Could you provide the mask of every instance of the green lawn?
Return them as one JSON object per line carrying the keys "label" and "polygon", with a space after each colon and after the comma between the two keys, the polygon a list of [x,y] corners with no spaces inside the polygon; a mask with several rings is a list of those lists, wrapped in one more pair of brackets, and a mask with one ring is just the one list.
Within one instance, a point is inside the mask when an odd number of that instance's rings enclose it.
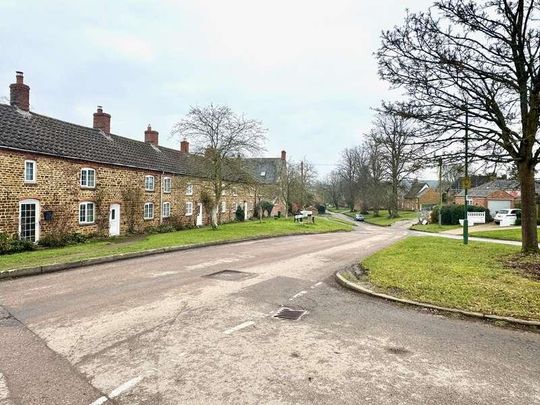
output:
{"label": "green lawn", "polygon": [[316,217],[316,224],[306,223],[302,224],[294,223],[292,219],[268,219],[261,222],[253,221],[225,224],[215,231],[209,227],[205,228],[188,230],[130,238],[120,238],[116,240],[97,241],[55,249],[45,249],[9,255],[0,256],[0,272],[16,268],[22,268],[61,263],[67,263],[87,259],[168,247],[192,245],[222,241],[232,241],[260,237],[280,236],[296,234],[319,233],[338,231],[351,231],[352,225],[329,218]]}
{"label": "green lawn", "polygon": [[[378,289],[396,296],[437,305],[490,314],[540,320],[540,281],[524,276],[520,271],[507,268],[502,263],[507,259],[519,253],[519,247],[477,242],[465,246],[459,241],[430,237],[411,237],[379,252],[365,260],[362,264],[367,269],[369,281]],[[540,266],[540,259],[532,258],[536,264]]]}
{"label": "green lawn", "polygon": [[433,233],[437,233],[442,232],[448,230],[456,229],[462,227],[459,225],[447,225],[431,224],[423,225],[419,224],[415,224],[409,229],[420,231],[428,232]]}
{"label": "green lawn", "polygon": [[365,222],[376,225],[383,226],[389,226],[399,221],[404,220],[417,219],[418,217],[417,213],[413,211],[399,211],[399,218],[390,218],[387,211],[381,210],[378,217],[375,217],[372,213],[364,215]]}
{"label": "green lawn", "polygon": [[521,229],[519,228],[517,229],[502,229],[490,231],[483,231],[475,232],[470,230],[470,236],[487,238],[503,240],[521,241]]}

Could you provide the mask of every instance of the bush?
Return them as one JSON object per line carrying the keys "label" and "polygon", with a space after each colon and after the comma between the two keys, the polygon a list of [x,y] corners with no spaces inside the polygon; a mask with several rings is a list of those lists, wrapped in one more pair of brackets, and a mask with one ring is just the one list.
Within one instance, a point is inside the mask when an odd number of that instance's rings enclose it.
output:
{"label": "bush", "polygon": [[239,205],[238,206],[235,212],[235,219],[238,221],[244,221],[245,219],[245,213],[243,208]]}
{"label": "bush", "polygon": [[320,213],[321,215],[326,213],[326,206],[322,204],[318,204],[316,207],[319,215]]}
{"label": "bush", "polygon": [[147,228],[147,233],[149,234],[153,234],[166,233],[173,232],[177,230],[174,224],[161,224],[160,225],[152,227]]}
{"label": "bush", "polygon": [[[458,225],[460,219],[464,219],[465,215],[465,211],[464,205],[449,205],[447,206],[443,206],[441,212],[441,220],[443,225]],[[492,218],[490,214],[489,209],[479,206],[473,205],[474,206],[468,205],[468,212],[486,212],[486,222],[491,222]],[[431,219],[430,217],[432,223],[437,223],[439,215],[439,207],[434,207],[431,213]]]}
{"label": "bush", "polygon": [[52,248],[65,247],[63,246],[78,244],[87,242],[91,237],[84,235],[80,233],[62,234],[55,233],[51,233],[46,235],[39,240],[38,244],[43,247]]}
{"label": "bush", "polygon": [[35,249],[35,244],[29,241],[20,240],[14,236],[11,237],[4,233],[0,233],[0,254],[9,254],[33,250]]}

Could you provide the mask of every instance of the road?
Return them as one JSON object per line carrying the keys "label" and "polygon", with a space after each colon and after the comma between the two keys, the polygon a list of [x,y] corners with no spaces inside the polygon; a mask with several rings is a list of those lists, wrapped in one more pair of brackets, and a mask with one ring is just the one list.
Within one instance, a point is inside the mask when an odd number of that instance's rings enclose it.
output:
{"label": "road", "polygon": [[[332,278],[334,272],[407,235],[405,228],[382,228],[364,225],[349,233],[297,236],[211,247],[88,267],[76,270],[0,282],[0,302],[4,309],[0,314],[0,404],[212,404],[216,403],[317,404],[529,404],[540,403],[540,334],[503,328],[477,321],[456,319],[363,296],[339,287]],[[298,321],[279,319],[272,316],[281,306],[307,311]],[[215,275],[220,270],[238,271]]]}

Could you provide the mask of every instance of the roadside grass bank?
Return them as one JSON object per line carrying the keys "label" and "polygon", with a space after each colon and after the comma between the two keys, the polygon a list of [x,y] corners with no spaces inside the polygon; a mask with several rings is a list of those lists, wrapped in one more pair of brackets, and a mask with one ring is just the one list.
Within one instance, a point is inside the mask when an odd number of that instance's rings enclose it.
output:
{"label": "roadside grass bank", "polygon": [[352,225],[332,218],[323,218],[317,217],[314,224],[306,222],[302,223],[295,223],[292,218],[286,219],[267,219],[260,222],[256,220],[244,222],[224,224],[215,231],[210,227],[158,234],[124,237],[102,241],[96,241],[59,248],[45,249],[0,256],[0,272],[16,269],[67,263],[129,253],[143,252],[148,250],[171,247],[177,247],[225,241],[239,241],[248,239],[303,234],[310,234],[352,230]]}
{"label": "roadside grass bank", "polygon": [[[380,211],[379,216],[375,216],[371,213],[364,215],[364,219],[366,223],[369,223],[374,225],[385,226],[390,226],[395,223],[404,220],[416,219],[419,217],[415,211],[399,211],[399,217],[395,218],[391,218],[388,216],[386,211]],[[355,213],[351,213],[352,217],[354,218]]]}
{"label": "roadside grass bank", "polygon": [[471,232],[471,236],[486,238],[501,240],[521,241],[522,237],[520,228],[516,229],[502,229],[490,231]]}
{"label": "roadside grass bank", "polygon": [[449,230],[461,228],[461,226],[459,225],[450,225],[428,224],[424,225],[420,224],[415,224],[410,227],[411,230],[423,231],[424,232],[437,233]]}
{"label": "roadside grass bank", "polygon": [[366,271],[360,278],[360,282],[367,282],[375,291],[384,293],[397,297],[440,306],[488,314],[540,321],[540,258],[520,256],[518,247],[476,242],[465,246],[459,241],[430,237],[410,237],[369,257],[360,264]]}

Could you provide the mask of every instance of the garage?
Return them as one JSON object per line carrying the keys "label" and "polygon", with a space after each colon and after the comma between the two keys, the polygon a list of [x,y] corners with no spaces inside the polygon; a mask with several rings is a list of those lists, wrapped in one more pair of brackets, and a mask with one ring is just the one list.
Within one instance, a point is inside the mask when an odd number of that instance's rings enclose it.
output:
{"label": "garage", "polygon": [[509,209],[513,206],[511,200],[488,200],[488,209],[490,210],[490,214],[493,216],[497,212],[503,209]]}

